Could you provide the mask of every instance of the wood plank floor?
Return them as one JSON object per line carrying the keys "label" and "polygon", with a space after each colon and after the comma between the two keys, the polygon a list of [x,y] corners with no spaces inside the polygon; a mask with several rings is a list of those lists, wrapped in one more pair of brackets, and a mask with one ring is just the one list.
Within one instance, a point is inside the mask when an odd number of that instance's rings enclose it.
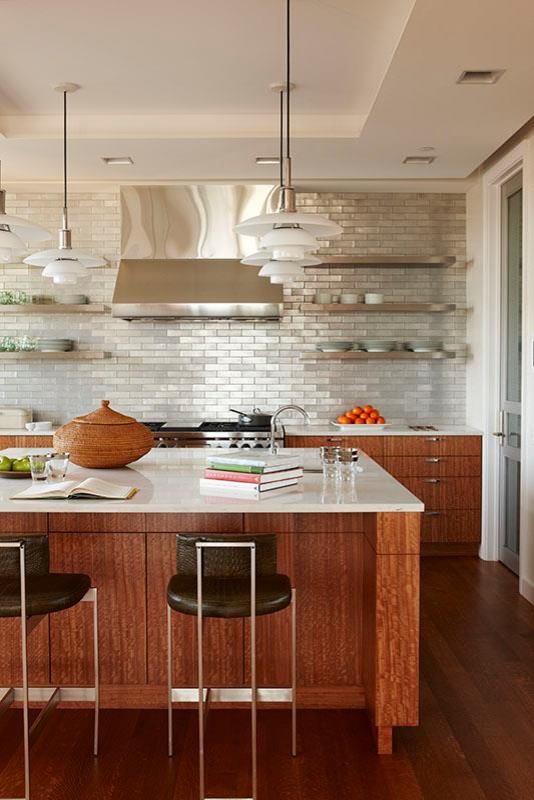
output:
{"label": "wood plank floor", "polygon": [[[261,800],[525,800],[534,798],[534,608],[517,595],[517,579],[503,567],[469,558],[423,559],[421,682],[422,715],[419,728],[397,731],[394,756],[376,757],[366,719],[362,712],[300,712],[299,757],[293,760],[289,754],[289,717],[285,711],[262,711],[259,721],[259,779]],[[33,748],[34,800],[187,800],[197,798],[197,734],[195,712],[175,712],[176,750],[180,755],[171,760],[165,756],[165,713],[158,711],[103,711],[102,716],[102,755],[97,761],[91,757],[91,714],[87,711],[58,710]],[[207,794],[217,797],[246,796],[251,791],[248,780],[247,711],[216,711],[209,717]],[[15,797],[23,792],[20,778],[21,750],[19,733],[20,711],[9,711],[0,724],[0,796]]]}

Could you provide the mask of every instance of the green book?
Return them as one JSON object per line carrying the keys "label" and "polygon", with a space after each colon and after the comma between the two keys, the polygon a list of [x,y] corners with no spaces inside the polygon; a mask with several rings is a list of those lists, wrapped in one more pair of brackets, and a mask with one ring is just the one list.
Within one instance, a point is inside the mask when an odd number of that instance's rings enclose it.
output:
{"label": "green book", "polygon": [[262,474],[265,470],[265,468],[256,466],[246,465],[221,463],[217,463],[211,462],[209,466],[213,469],[236,472],[245,473]]}

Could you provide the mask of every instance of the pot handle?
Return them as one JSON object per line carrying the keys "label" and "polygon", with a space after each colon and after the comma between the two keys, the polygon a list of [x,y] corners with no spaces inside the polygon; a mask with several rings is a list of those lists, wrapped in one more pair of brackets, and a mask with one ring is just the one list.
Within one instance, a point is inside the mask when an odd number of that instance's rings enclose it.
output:
{"label": "pot handle", "polygon": [[251,419],[251,415],[243,411],[238,410],[231,408],[229,408],[230,411],[239,415],[240,416],[250,420]]}

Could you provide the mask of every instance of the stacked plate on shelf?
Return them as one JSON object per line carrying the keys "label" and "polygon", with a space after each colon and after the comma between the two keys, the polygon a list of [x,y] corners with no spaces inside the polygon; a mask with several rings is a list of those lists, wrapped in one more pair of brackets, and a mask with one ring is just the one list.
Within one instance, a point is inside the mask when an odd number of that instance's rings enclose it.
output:
{"label": "stacked plate on shelf", "polygon": [[416,341],[406,341],[405,346],[406,350],[417,352],[432,352],[441,351],[443,348],[443,342],[434,340],[425,340],[421,339]]}
{"label": "stacked plate on shelf", "polygon": [[354,342],[348,341],[328,341],[326,342],[320,342],[316,344],[316,349],[321,352],[344,352],[352,350]]}
{"label": "stacked plate on shelf", "polygon": [[72,339],[52,338],[36,338],[36,349],[41,352],[64,352],[74,350],[74,343]]}

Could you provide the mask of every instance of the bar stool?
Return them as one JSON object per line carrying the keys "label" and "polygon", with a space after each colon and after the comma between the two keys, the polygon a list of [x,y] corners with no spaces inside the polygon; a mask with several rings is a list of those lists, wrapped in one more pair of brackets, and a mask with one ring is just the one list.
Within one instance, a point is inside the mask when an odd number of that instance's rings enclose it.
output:
{"label": "bar stool", "polygon": [[[210,536],[177,534],[177,574],[170,579],[167,590],[168,659],[168,738],[169,756],[173,756],[172,702],[198,701],[199,735],[199,800],[205,800],[204,753],[205,714],[211,698],[216,702],[251,702],[252,754],[252,800],[257,799],[257,702],[290,702],[292,713],[292,756],[296,755],[296,593],[287,576],[277,573],[276,538],[273,534],[253,536]],[[203,622],[206,617],[219,618],[250,618],[251,676],[251,688],[216,688],[204,686],[203,667]],[[258,688],[256,676],[256,617],[281,611],[291,605],[291,688]],[[172,610],[188,615],[195,615],[197,619],[198,663],[198,688],[177,688],[172,686]]]}
{"label": "bar stool", "polygon": [[[23,707],[24,759],[24,775],[25,795],[19,800],[30,800],[30,745],[50,712],[62,699],[74,699],[95,700],[93,754],[98,756],[99,710],[98,622],[97,588],[92,588],[89,576],[83,574],[49,573],[49,544],[47,535],[29,535],[21,537],[0,537],[0,618],[21,617],[22,688],[0,689],[0,714],[15,701],[22,700]],[[48,614],[68,609],[84,601],[93,603],[94,689],[69,689],[41,687],[30,688],[28,684],[28,635]],[[46,703],[31,726],[29,724],[29,703],[33,700]]]}

